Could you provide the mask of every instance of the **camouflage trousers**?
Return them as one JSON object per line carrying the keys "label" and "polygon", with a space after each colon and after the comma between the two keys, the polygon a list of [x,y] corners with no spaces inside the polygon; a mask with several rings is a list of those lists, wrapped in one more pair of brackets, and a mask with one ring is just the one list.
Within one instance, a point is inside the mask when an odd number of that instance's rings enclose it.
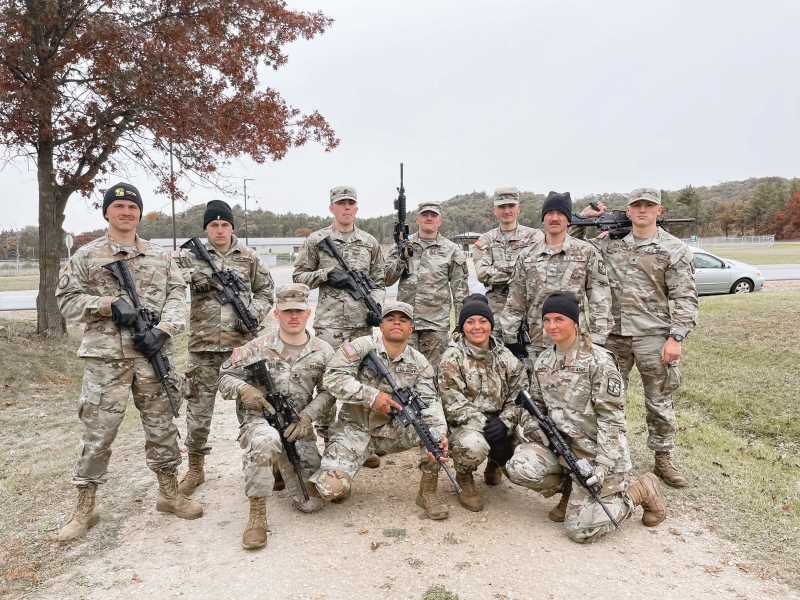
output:
{"label": "camouflage trousers", "polygon": [[[241,425],[238,439],[240,446],[244,451],[242,462],[245,485],[245,493],[247,497],[262,497],[271,496],[274,484],[273,465],[277,466],[291,496],[298,499],[303,496],[294,468],[288,459],[282,445],[279,433],[261,417],[248,415],[244,424]],[[307,486],[310,476],[320,468],[320,457],[315,441],[296,441],[295,446],[299,455],[302,477]]]}
{"label": "camouflage trousers", "polygon": [[398,453],[415,448],[419,449],[419,466],[421,470],[429,472],[438,471],[438,466],[428,460],[427,455],[413,427],[404,428],[391,422],[371,432],[349,422],[337,421],[330,430],[330,439],[321,460],[320,468],[309,480],[314,483],[322,498],[326,500],[344,499],[350,495],[352,482],[366,459],[371,453],[378,453],[382,455]]}
{"label": "camouflage trousers", "polygon": [[495,325],[492,332],[501,339],[503,333],[499,317],[502,313],[506,303],[509,293],[509,288],[508,284],[503,285],[491,286],[491,290],[486,292],[486,296],[490,307],[495,317]]}
{"label": "camouflage trousers", "polygon": [[153,471],[174,474],[182,460],[177,442],[178,431],[174,422],[168,399],[148,360],[141,358],[113,360],[93,358],[84,358],[85,366],[81,393],[78,404],[78,415],[83,427],[80,455],[76,465],[72,482],[78,486],[104,483],[112,451],[111,447],[124,417],[129,397],[133,397],[134,406],[138,409],[145,436],[145,454],[147,466]]}
{"label": "camouflage trousers", "polygon": [[421,330],[415,330],[407,342],[424,355],[435,370],[437,369],[442,355],[449,342],[450,336],[447,331]]}
{"label": "camouflage trousers", "polygon": [[230,352],[190,352],[188,362],[186,376],[187,381],[186,390],[186,446],[189,453],[198,454],[209,454],[212,448],[207,444],[214,410],[220,368],[223,362],[230,356]]}
{"label": "camouflage trousers", "polygon": [[[513,456],[506,465],[506,473],[513,483],[541,493],[544,497],[549,497],[560,491],[561,479],[567,472],[561,465],[555,455],[547,448],[535,443],[526,443],[518,446]],[[567,506],[564,525],[568,537],[576,542],[583,543],[592,542],[616,529],[600,505],[580,486],[574,482]],[[602,501],[619,524],[634,512],[633,502],[627,494],[627,477],[616,475],[608,479],[601,492]]]}
{"label": "camouflage trousers", "polygon": [[464,427],[458,427],[451,429],[449,437],[449,452],[457,472],[466,473],[476,470],[481,463],[488,457],[490,450],[490,446],[482,432]]}
{"label": "camouflage trousers", "polygon": [[670,394],[680,386],[680,373],[678,365],[668,366],[661,362],[661,350],[666,338],[662,335],[646,336],[622,336],[610,334],[605,347],[615,355],[627,390],[630,372],[635,364],[639,372],[643,384],[648,432],[648,447],[655,451],[670,451],[674,450],[677,425],[674,404]]}

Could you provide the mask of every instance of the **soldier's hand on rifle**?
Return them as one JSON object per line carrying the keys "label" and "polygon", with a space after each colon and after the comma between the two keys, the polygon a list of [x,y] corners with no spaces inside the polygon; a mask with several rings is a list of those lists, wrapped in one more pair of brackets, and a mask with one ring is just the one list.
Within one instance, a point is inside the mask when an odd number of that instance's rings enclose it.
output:
{"label": "soldier's hand on rifle", "polygon": [[[448,456],[449,446],[448,438],[444,435],[442,435],[439,441],[439,447],[442,453],[441,462],[445,462]],[[436,462],[435,458],[432,453],[428,452],[427,455],[428,459],[432,462]]]}
{"label": "soldier's hand on rifle", "polygon": [[586,480],[587,485],[599,491],[601,489],[604,482],[607,470],[607,467],[603,465],[595,465],[593,475]]}
{"label": "soldier's hand on rifle", "polygon": [[380,413],[389,414],[392,409],[401,410],[403,407],[388,394],[384,392],[379,392],[371,407],[373,411],[380,412]]}
{"label": "soldier's hand on rifle", "polygon": [[258,412],[265,411],[270,414],[275,414],[275,410],[260,391],[255,387],[249,384],[245,384],[239,391],[239,401],[242,408],[249,411]]}
{"label": "soldier's hand on rifle", "polygon": [[136,309],[132,306],[123,298],[117,298],[111,305],[111,313],[112,321],[121,327],[131,327],[136,323],[138,316]]}
{"label": "soldier's hand on rifle", "polygon": [[299,440],[314,440],[314,429],[311,418],[307,415],[301,412],[299,420],[288,425],[284,433],[286,440],[292,442]]}
{"label": "soldier's hand on rifle", "polygon": [[589,217],[591,218],[598,217],[602,214],[607,211],[607,207],[601,200],[593,204],[598,208],[594,208],[591,204],[580,211],[579,216],[584,217]]}
{"label": "soldier's hand on rifle", "polygon": [[379,326],[381,322],[381,318],[380,314],[376,313],[370,309],[367,314],[366,321],[367,325],[370,326],[375,327]]}
{"label": "soldier's hand on rifle", "polygon": [[153,327],[141,333],[136,333],[133,337],[133,344],[135,349],[143,354],[145,357],[150,358],[158,353],[170,336],[165,332],[157,327]]}
{"label": "soldier's hand on rifle", "polygon": [[351,278],[344,270],[336,268],[329,272],[327,278],[327,283],[331,286],[338,289],[349,289],[351,286]]}

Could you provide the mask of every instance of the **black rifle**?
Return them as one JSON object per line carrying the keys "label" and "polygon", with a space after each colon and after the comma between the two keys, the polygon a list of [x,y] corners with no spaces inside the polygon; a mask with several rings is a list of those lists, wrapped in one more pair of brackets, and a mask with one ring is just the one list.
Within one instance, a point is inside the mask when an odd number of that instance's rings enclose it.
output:
{"label": "black rifle", "polygon": [[549,441],[551,449],[556,456],[563,459],[569,470],[574,476],[577,481],[601,507],[615,527],[619,529],[619,524],[611,514],[607,506],[600,500],[599,493],[601,488],[595,485],[591,486],[587,484],[587,480],[593,476],[593,470],[591,464],[584,458],[580,459],[576,457],[550,417],[541,411],[532,400],[529,394],[524,390],[519,393],[516,404],[521,404],[529,413],[537,419],[539,426]]}
{"label": "black rifle", "polygon": [[[632,222],[624,210],[612,210],[607,211],[596,217],[582,217],[578,215],[573,215],[570,226],[597,227],[601,231],[608,232],[611,239],[620,239],[626,236],[632,230]],[[693,218],[659,218],[656,223],[660,226],[681,223],[692,223],[696,220]]]}
{"label": "black rifle", "polygon": [[524,364],[530,378],[533,371],[533,366],[527,353],[527,349],[531,342],[527,317],[526,315],[521,321],[517,334],[517,344],[525,354],[516,357]]}
{"label": "black rifle", "polygon": [[394,207],[397,211],[397,221],[394,228],[394,240],[398,250],[400,257],[410,258],[413,254],[413,250],[411,245],[408,240],[409,236],[409,227],[406,221],[407,214],[406,207],[406,199],[403,181],[403,163],[400,163],[400,185],[397,189],[398,193],[398,197],[394,202]]}
{"label": "black rifle", "polygon": [[199,259],[204,261],[211,267],[212,277],[221,287],[216,297],[221,304],[231,304],[240,320],[251,336],[255,337],[258,330],[258,320],[249,310],[240,297],[240,292],[247,291],[247,287],[236,272],[228,269],[221,270],[216,267],[210,254],[202,242],[198,237],[192,237],[180,247],[187,249]]}
{"label": "black rifle", "polygon": [[[102,267],[109,270],[117,280],[120,286],[128,295],[137,313],[137,319],[132,327],[134,334],[143,334],[157,325],[160,320],[153,311],[143,306],[139,297],[134,280],[126,260],[119,260],[103,265]],[[171,394],[168,387],[170,370],[169,363],[163,352],[159,351],[148,359],[168,399],[172,413],[176,419],[179,415],[179,406]]]}
{"label": "black rifle", "polygon": [[413,387],[400,388],[386,365],[374,350],[370,350],[365,359],[365,364],[373,369],[388,383],[392,390],[392,397],[401,405],[401,409],[393,408],[391,414],[392,418],[397,418],[404,427],[412,426],[428,452],[432,455],[447,475],[456,493],[460,495],[462,491],[444,460],[446,458],[439,446],[439,440],[435,438],[429,427],[423,421],[422,412],[427,406]]}
{"label": "black rifle", "polygon": [[348,290],[351,296],[358,301],[364,302],[367,309],[377,315],[378,319],[381,315],[381,307],[370,295],[371,290],[377,289],[377,287],[364,272],[353,270],[347,265],[332,239],[328,235],[319,242],[320,248],[336,260],[349,277]]}

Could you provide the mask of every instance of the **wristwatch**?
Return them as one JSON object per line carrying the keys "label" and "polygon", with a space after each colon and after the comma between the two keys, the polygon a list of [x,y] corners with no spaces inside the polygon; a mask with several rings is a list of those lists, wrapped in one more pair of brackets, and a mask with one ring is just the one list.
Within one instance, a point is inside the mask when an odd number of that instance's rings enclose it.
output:
{"label": "wristwatch", "polygon": [[667,337],[670,337],[676,341],[676,342],[681,343],[685,338],[685,336],[677,333],[672,333]]}

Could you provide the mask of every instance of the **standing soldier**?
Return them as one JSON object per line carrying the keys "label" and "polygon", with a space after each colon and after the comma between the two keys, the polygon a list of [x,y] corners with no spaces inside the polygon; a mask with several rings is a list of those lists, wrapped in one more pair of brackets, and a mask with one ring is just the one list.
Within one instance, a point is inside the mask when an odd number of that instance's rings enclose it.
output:
{"label": "standing soldier", "polygon": [[611,327],[611,296],[606,269],[598,251],[592,244],[568,235],[567,230],[572,217],[572,201],[569,193],[550,192],[543,205],[542,214],[544,237],[519,255],[509,290],[509,295],[501,319],[504,340],[509,348],[519,357],[525,357],[526,349],[518,344],[517,333],[523,320],[527,320],[531,344],[527,349],[527,356],[531,366],[550,341],[545,338],[542,326],[541,308],[545,298],[555,291],[570,291],[578,297],[583,312],[590,315],[589,323],[582,322],[584,332],[591,332],[592,342],[604,345]]}
{"label": "standing soldier", "polygon": [[[186,419],[189,468],[180,483],[180,491],[188,496],[205,480],[204,460],[212,448],[207,444],[214,408],[220,367],[229,356],[232,349],[245,343],[251,336],[232,305],[220,301],[221,286],[212,276],[211,266],[186,250],[181,250],[177,260],[191,291],[189,354],[186,377],[188,386]],[[234,216],[228,204],[220,200],[212,200],[207,205],[203,219],[208,241],[205,245],[216,269],[233,271],[242,285],[236,292],[260,324],[267,317],[272,306],[274,286],[269,270],[261,261],[255,251],[249,248],[234,235]]]}
{"label": "standing soldier", "polygon": [[[185,325],[185,283],[177,266],[167,253],[156,245],[137,236],[136,230],[142,214],[143,204],[138,189],[122,181],[108,189],[103,198],[103,215],[109,224],[107,234],[80,248],[61,271],[56,294],[64,318],[82,323],[85,331],[78,353],[85,365],[78,414],[84,429],[80,454],[72,480],[78,489],[77,507],[69,522],[58,532],[57,540],[63,542],[77,539],[98,522],[94,508],[96,487],[105,481],[113,442],[124,417],[129,395],[139,411],[146,441],[145,450],[147,465],[156,475],[159,484],[158,511],[172,513],[181,518],[192,519],[202,516],[202,506],[178,492],[176,473],[181,457],[177,442],[178,431],[173,421],[169,398],[149,359],[164,351],[172,368],[173,338]],[[112,273],[103,266],[123,259],[132,276],[142,308],[152,312],[157,326],[142,331],[142,314],[134,308],[135,300],[124,292]],[[167,384],[175,398],[179,397],[179,380],[173,376]]]}
{"label": "standing soldier", "polygon": [[498,221],[498,226],[482,235],[474,245],[474,263],[478,280],[487,288],[486,295],[493,313],[500,315],[506,303],[511,278],[517,258],[521,251],[543,239],[543,233],[539,230],[518,224],[518,219],[520,210],[518,189],[514,187],[496,188],[494,198],[494,213]]}
{"label": "standing soldier", "polygon": [[[614,324],[605,346],[616,355],[626,384],[633,365],[637,366],[643,383],[648,427],[648,445],[655,453],[654,473],[670,486],[685,487],[689,482],[672,462],[677,426],[672,394],[680,385],[679,361],[682,354],[682,342],[695,326],[698,312],[698,302],[691,251],[684,243],[657,225],[657,218],[663,212],[660,190],[644,187],[631,193],[627,213],[632,223],[632,231],[620,240],[601,236],[592,241],[600,251],[605,262],[611,287]],[[602,211],[587,207],[581,212],[581,216],[599,216]]]}
{"label": "standing soldier", "polygon": [[438,234],[442,223],[441,208],[438,203],[429,202],[420,205],[416,219],[419,230],[409,238],[411,256],[405,255],[395,246],[386,261],[386,285],[390,286],[399,280],[398,299],[413,306],[415,316],[414,331],[408,343],[424,354],[433,367],[437,368],[442,354],[448,343],[451,309],[455,306],[455,314],[459,313],[468,290],[466,258],[458,245]]}
{"label": "standing soldier", "polygon": [[[266,544],[267,519],[266,498],[272,494],[274,483],[273,468],[278,467],[292,498],[293,507],[304,513],[315,512],[324,506],[315,488],[307,483],[310,476],[320,467],[320,456],[317,449],[312,421],[318,418],[320,410],[331,402],[322,382],[323,372],[334,352],[329,344],[307,332],[306,325],[311,313],[308,302],[309,288],[303,284],[288,284],[277,290],[275,314],[279,327],[235,350],[224,364],[219,379],[219,390],[224,399],[237,401],[237,414],[240,424],[239,443],[245,453],[243,460],[245,492],[250,502],[250,516],[242,538],[242,546],[247,549],[261,548]],[[258,361],[264,361],[275,387],[273,392],[284,395],[294,406],[300,418],[285,430],[286,440],[295,443],[301,467],[301,474],[295,472],[284,451],[278,431],[265,421],[262,411],[275,412],[250,367]],[[302,477],[309,494],[309,500],[303,500],[298,476]]]}

